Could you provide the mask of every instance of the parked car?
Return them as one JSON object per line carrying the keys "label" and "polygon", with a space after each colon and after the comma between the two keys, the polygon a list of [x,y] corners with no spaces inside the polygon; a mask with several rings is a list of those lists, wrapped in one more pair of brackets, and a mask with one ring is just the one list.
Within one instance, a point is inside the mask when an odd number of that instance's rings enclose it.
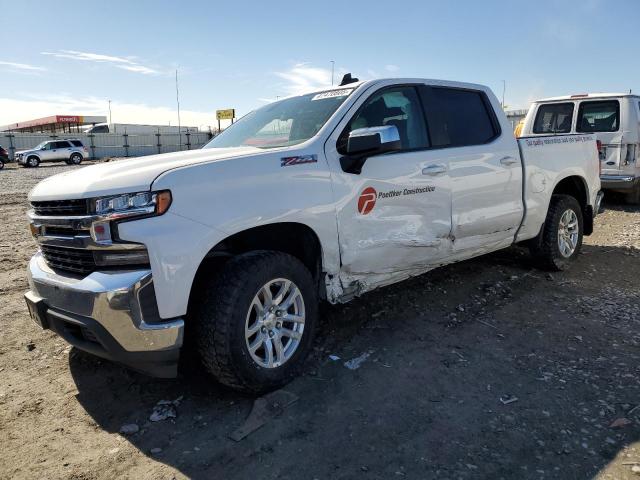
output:
{"label": "parked car", "polygon": [[124,162],[107,163],[43,180],[30,193],[30,226],[40,248],[27,267],[30,289],[25,297],[35,323],[52,330],[78,348],[157,376],[174,377],[185,332],[189,328],[205,368],[224,385],[254,393],[276,388],[296,376],[312,346],[319,300],[342,303],[373,289],[418,275],[435,268],[524,242],[542,268],[565,269],[580,252],[583,235],[591,235],[601,199],[598,154],[594,135],[563,135],[517,140],[496,96],[487,87],[473,84],[415,79],[390,79],[351,83],[274,102],[247,115],[198,150],[149,156]]}
{"label": "parked car", "polygon": [[0,144],[0,170],[4,168],[5,163],[7,163],[10,161],[8,152]]}
{"label": "parked car", "polygon": [[603,189],[624,193],[628,203],[640,204],[640,96],[631,94],[599,93],[564,96],[539,100],[533,103],[528,112],[522,132],[522,136],[545,136],[559,134],[594,134],[599,142],[599,151],[602,169],[601,178]]}
{"label": "parked car", "polygon": [[34,148],[27,150],[18,151],[15,153],[18,164],[28,167],[37,167],[43,162],[63,161],[70,165],[79,165],[88,155],[88,150],[79,139],[65,139],[63,140],[54,140],[44,141]]}

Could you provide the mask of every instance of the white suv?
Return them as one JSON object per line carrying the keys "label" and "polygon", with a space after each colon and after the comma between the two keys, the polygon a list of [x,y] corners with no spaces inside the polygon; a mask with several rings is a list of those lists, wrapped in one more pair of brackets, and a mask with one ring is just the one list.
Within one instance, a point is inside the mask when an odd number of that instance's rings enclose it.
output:
{"label": "white suv", "polygon": [[18,163],[27,167],[38,167],[41,162],[58,161],[64,161],[70,165],[79,165],[88,154],[88,150],[79,139],[66,139],[64,140],[52,140],[43,142],[34,148],[29,150],[24,150],[16,152],[16,158]]}

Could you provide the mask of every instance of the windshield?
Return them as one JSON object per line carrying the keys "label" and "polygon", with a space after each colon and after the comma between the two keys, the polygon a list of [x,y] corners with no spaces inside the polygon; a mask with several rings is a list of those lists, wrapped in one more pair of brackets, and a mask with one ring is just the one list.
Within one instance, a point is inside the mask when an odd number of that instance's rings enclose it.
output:
{"label": "windshield", "polygon": [[354,89],[349,88],[293,97],[272,103],[250,113],[226,129],[202,148],[224,148],[248,146],[260,148],[274,148],[295,145],[303,142],[314,136]]}

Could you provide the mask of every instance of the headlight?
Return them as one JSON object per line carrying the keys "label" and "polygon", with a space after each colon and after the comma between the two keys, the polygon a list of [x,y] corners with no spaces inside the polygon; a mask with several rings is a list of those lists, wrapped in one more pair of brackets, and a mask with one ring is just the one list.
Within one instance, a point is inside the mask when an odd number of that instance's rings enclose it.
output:
{"label": "headlight", "polygon": [[165,190],[157,192],[144,192],[125,194],[114,196],[99,198],[95,200],[94,207],[96,214],[117,218],[140,215],[161,215],[167,211],[171,204],[172,199],[170,191]]}
{"label": "headlight", "polygon": [[90,231],[91,236],[96,243],[103,244],[109,244],[112,242],[111,229],[111,221],[131,219],[138,217],[145,217],[162,215],[168,210],[172,201],[171,191],[167,190],[155,192],[140,192],[100,198],[94,199],[93,204],[93,209],[96,215],[102,216],[103,220],[96,221],[92,223]]}

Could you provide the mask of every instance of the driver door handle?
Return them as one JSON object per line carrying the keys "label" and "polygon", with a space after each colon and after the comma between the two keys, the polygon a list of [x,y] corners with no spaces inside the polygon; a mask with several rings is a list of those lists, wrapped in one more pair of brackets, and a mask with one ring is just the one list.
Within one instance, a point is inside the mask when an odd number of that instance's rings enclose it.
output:
{"label": "driver door handle", "polygon": [[508,156],[504,156],[500,161],[501,164],[507,166],[512,165],[518,162],[514,157]]}
{"label": "driver door handle", "polygon": [[439,175],[437,174],[445,173],[447,169],[445,164],[433,164],[422,169],[422,174],[425,175]]}

